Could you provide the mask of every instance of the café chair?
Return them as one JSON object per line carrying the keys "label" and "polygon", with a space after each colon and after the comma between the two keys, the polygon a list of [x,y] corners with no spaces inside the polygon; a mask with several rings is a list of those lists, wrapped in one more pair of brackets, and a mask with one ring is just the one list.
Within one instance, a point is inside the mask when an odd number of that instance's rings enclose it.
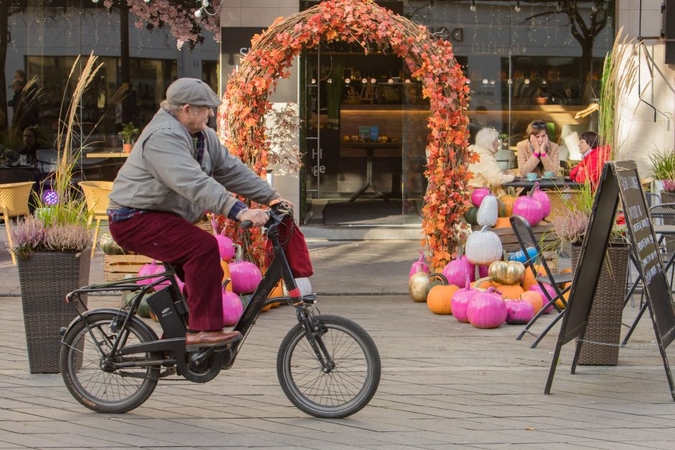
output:
{"label": "caf\u00e9 chair", "polygon": [[96,219],[96,222],[92,246],[91,256],[93,259],[96,249],[101,221],[108,219],[107,210],[109,203],[108,196],[112,189],[113,182],[107,181],[80,181],[78,184],[84,195],[88,213],[88,226]]}
{"label": "caf\u00e9 chair", "polygon": [[11,252],[13,246],[11,234],[11,229],[10,225],[12,217],[25,216],[29,215],[29,201],[35,182],[24,182],[4,184],[0,184],[0,218],[4,220],[7,236],[7,238],[13,264],[16,266],[17,262],[15,254]]}
{"label": "caf\u00e9 chair", "polygon": [[[515,340],[521,340],[525,334],[530,334],[536,338],[530,348],[535,348],[543,338],[563,316],[567,303],[564,297],[571,287],[561,288],[560,285],[571,282],[573,278],[573,273],[553,274],[546,261],[542,256],[542,250],[530,225],[522,216],[514,215],[510,219],[513,230],[520,247],[525,255],[529,254],[526,248],[531,247],[536,249],[536,254],[525,262],[526,267],[532,271],[538,284],[545,296],[543,307],[528,323]],[[552,307],[557,316],[550,322],[539,335],[531,331],[532,327],[543,314]],[[546,286],[552,287],[555,293],[552,298],[548,292]],[[558,306],[559,301],[564,307]]]}

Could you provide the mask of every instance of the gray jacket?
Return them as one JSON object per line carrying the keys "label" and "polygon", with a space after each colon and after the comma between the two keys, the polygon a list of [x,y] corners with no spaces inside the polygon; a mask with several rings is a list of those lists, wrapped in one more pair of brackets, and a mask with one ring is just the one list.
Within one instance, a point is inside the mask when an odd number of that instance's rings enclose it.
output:
{"label": "gray jacket", "polygon": [[205,132],[206,140],[201,167],[196,158],[196,149],[192,137],[181,123],[162,107],[142,132],[127,160],[118,173],[109,197],[111,209],[125,207],[174,213],[192,222],[198,220],[206,210],[226,215],[237,201],[228,190],[263,204],[267,204],[279,196],[273,188],[237,158],[231,155],[220,142],[214,130],[208,127]]}

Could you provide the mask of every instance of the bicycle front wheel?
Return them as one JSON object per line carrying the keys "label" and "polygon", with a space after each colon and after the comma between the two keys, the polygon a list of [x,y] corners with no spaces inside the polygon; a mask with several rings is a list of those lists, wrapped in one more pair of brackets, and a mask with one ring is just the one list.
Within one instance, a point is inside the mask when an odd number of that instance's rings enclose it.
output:
{"label": "bicycle front wheel", "polygon": [[[120,313],[105,311],[91,314],[79,320],[68,331],[63,339],[60,357],[60,368],[65,384],[72,395],[85,407],[100,413],[124,413],[137,407],[147,400],[154,390],[158,381],[159,367],[135,366],[135,364],[154,359],[161,359],[159,355],[150,353],[121,356],[108,359],[112,345],[121,333],[123,333],[120,348],[157,339],[155,335],[136,318],[132,316],[125,330],[117,330]],[[108,360],[114,364],[124,364],[129,367],[117,369],[110,367]]]}
{"label": "bicycle front wheel", "polygon": [[312,318],[318,344],[323,345],[325,352],[321,355],[328,360],[328,369],[320,362],[301,325],[294,326],[282,341],[277,359],[277,372],[281,387],[290,401],[303,412],[316,417],[325,418],[341,418],[349,416],[359,411],[369,403],[378,388],[381,374],[381,361],[376,345],[368,333],[356,323],[348,319],[332,315],[319,315]]}

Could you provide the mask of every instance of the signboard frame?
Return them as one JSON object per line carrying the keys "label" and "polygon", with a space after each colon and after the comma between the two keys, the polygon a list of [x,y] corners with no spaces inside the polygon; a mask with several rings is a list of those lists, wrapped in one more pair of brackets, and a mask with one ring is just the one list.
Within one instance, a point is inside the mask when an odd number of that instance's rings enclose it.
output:
{"label": "signboard frame", "polygon": [[622,202],[627,231],[626,235],[630,242],[632,255],[644,284],[644,290],[655,332],[657,344],[662,357],[672,397],[675,401],[675,388],[665,349],[675,340],[675,310],[646,200],[634,161],[613,161],[605,163],[574,277],[569,300],[564,315],[544,393],[549,394],[562,346],[578,337],[578,341],[571,372],[574,373],[588,323],[599,276],[614,225],[618,202]]}

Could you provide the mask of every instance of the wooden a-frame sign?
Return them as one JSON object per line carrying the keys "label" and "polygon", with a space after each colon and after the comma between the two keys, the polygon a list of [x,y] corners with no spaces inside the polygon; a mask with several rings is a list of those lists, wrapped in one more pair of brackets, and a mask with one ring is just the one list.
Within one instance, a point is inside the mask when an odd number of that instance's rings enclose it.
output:
{"label": "wooden a-frame sign", "polygon": [[672,397],[675,401],[675,391],[672,375],[665,350],[675,338],[675,314],[670,289],[668,285],[653,226],[635,162],[631,161],[618,161],[605,163],[594,202],[589,223],[572,284],[570,297],[564,315],[545,389],[545,394],[549,394],[562,346],[575,338],[579,338],[570,372],[574,373],[588,322],[601,269],[613,226],[619,198],[622,202],[630,244],[642,280],[659,350],[662,357]]}

